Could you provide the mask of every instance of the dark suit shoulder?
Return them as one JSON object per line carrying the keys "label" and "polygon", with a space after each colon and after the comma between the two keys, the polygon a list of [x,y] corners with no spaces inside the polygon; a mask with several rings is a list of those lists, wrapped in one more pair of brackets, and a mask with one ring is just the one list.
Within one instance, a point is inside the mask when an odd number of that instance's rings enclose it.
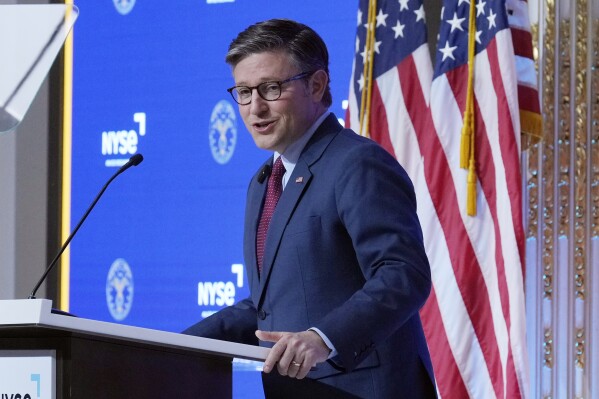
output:
{"label": "dark suit shoulder", "polygon": [[404,169],[394,157],[386,150],[377,143],[369,138],[361,136],[349,129],[344,129],[338,133],[331,142],[327,151],[343,169],[343,164],[347,163],[346,167],[353,168],[364,162],[367,167],[380,167],[384,165],[395,170],[405,178],[408,177]]}

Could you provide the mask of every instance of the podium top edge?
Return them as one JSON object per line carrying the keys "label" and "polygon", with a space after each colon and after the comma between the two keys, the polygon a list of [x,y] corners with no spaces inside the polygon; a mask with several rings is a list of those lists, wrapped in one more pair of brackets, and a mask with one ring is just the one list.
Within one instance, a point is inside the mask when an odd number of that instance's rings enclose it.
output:
{"label": "podium top edge", "polygon": [[98,336],[148,344],[154,344],[182,349],[197,351],[221,356],[259,361],[264,361],[269,352],[269,348],[193,336],[146,328],[56,314],[52,313],[52,301],[45,299],[26,299],[22,300],[0,300],[0,326],[37,326]]}

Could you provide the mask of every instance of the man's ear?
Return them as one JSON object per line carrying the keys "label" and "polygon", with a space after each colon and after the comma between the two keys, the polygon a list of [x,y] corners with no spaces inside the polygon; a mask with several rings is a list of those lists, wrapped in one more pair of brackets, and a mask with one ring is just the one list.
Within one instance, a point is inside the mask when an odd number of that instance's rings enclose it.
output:
{"label": "man's ear", "polygon": [[327,85],[328,87],[329,78],[327,73],[323,70],[317,70],[311,77],[309,81],[309,86],[310,94],[315,102],[320,102],[324,95]]}

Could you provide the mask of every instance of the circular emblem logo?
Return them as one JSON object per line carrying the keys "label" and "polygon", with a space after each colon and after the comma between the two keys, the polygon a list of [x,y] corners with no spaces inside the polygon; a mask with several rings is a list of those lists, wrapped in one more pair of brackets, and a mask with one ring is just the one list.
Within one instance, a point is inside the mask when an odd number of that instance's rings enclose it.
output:
{"label": "circular emblem logo", "polygon": [[135,0],[113,0],[113,3],[116,9],[120,14],[125,15],[129,13],[133,8],[135,4]]}
{"label": "circular emblem logo", "polygon": [[133,277],[130,267],[124,259],[120,258],[113,262],[108,273],[106,285],[106,295],[107,305],[111,315],[115,320],[120,321],[126,318],[129,313],[132,306],[134,290]]}
{"label": "circular emblem logo", "polygon": [[218,164],[226,164],[232,157],[235,147],[237,139],[237,126],[236,117],[233,106],[227,100],[222,100],[217,103],[212,112],[210,120],[209,133],[209,143],[213,157]]}

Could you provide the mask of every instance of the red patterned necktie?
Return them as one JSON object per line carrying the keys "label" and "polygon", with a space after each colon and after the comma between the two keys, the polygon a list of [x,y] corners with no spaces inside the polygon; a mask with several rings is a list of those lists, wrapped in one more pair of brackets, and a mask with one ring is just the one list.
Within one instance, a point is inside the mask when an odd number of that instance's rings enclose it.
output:
{"label": "red patterned necktie", "polygon": [[262,262],[264,254],[266,236],[271,219],[283,189],[282,184],[282,178],[285,172],[285,170],[280,155],[274,163],[271,175],[268,180],[266,196],[260,220],[258,225],[256,243],[256,251],[258,267],[258,272],[261,273],[262,267]]}

